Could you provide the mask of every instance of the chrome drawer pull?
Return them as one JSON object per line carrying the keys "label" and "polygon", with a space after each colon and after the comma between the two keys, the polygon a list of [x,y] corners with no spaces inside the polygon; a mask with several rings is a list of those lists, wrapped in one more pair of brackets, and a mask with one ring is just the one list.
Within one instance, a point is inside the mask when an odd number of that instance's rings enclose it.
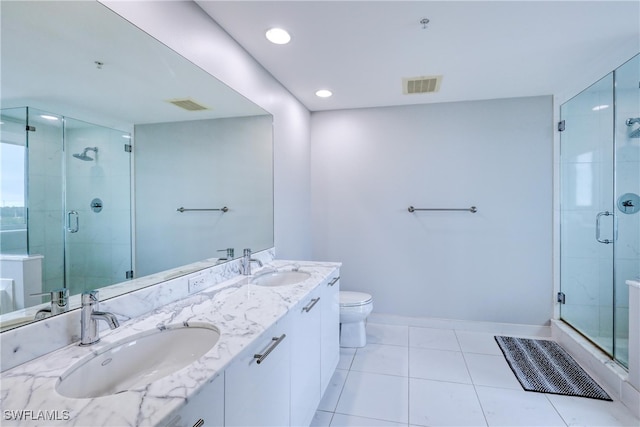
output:
{"label": "chrome drawer pull", "polygon": [[202,427],[204,425],[204,421],[203,419],[199,419],[193,426],[194,427]]}
{"label": "chrome drawer pull", "polygon": [[316,298],[311,300],[311,301],[308,305],[303,308],[303,311],[308,312],[315,306],[320,299],[320,297],[318,297]]}
{"label": "chrome drawer pull", "polygon": [[254,358],[257,359],[256,362],[258,364],[265,360],[268,355],[279,345],[286,336],[286,334],[283,334],[279,337],[273,337],[272,340],[273,342],[269,348],[262,354],[254,354]]}
{"label": "chrome drawer pull", "polygon": [[334,286],[336,282],[340,279],[339,275],[338,277],[333,278],[331,282],[328,283],[328,286]]}

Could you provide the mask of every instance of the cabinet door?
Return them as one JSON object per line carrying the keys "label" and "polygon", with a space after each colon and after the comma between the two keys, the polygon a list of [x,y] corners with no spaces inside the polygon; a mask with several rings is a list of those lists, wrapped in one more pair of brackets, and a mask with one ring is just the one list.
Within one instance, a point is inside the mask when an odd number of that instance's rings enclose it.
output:
{"label": "cabinet door", "polygon": [[339,295],[340,284],[339,283],[339,270],[336,270],[331,279],[325,284],[321,285],[322,310],[321,329],[321,392],[323,395],[337,366],[339,359]]}
{"label": "cabinet door", "polygon": [[[290,392],[290,331],[288,327],[288,316],[270,328],[253,344],[246,349],[225,371],[225,426],[288,426],[290,422],[289,406]],[[253,356],[258,354],[265,355],[261,361]]]}
{"label": "cabinet door", "polygon": [[321,289],[315,289],[294,308],[290,314],[292,336],[291,345],[291,426],[309,426],[320,401],[321,393],[320,371],[321,361],[321,311],[324,301],[321,297]]}
{"label": "cabinet door", "polygon": [[160,422],[160,426],[173,427],[191,427],[195,426],[210,427],[220,427],[224,425],[224,374],[221,374],[210,383],[204,386],[202,390],[194,396],[190,397],[178,413],[170,417],[167,423]]}

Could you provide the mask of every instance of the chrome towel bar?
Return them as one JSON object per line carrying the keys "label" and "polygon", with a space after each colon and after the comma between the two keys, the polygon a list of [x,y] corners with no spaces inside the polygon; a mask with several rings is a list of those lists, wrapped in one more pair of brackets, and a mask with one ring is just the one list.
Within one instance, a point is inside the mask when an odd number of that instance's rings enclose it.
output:
{"label": "chrome towel bar", "polygon": [[182,207],[178,208],[177,211],[183,213],[181,212],[190,211],[219,211],[226,212],[229,210],[227,206],[220,208],[195,209],[189,209]]}
{"label": "chrome towel bar", "polygon": [[472,213],[476,213],[478,209],[474,206],[469,207],[471,208],[414,208],[413,206],[409,206],[408,210],[409,212],[420,211],[468,211]]}

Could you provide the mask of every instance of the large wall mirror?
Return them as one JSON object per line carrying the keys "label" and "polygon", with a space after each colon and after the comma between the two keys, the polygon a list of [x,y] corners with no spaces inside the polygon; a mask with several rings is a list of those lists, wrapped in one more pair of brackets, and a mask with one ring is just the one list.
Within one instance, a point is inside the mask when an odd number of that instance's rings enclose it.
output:
{"label": "large wall mirror", "polygon": [[225,261],[242,254],[242,249],[263,250],[273,246],[273,171],[272,116],[97,1],[1,1],[0,160],[2,173],[0,184],[0,327],[4,330],[52,315],[57,311],[50,302],[50,296],[68,292],[71,310],[82,291],[108,287],[112,296]]}

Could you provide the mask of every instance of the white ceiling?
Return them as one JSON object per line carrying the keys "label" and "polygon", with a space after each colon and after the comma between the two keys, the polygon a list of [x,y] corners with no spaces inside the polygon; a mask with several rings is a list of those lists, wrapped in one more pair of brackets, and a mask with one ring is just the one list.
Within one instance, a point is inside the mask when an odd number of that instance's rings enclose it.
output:
{"label": "white ceiling", "polygon": [[[265,114],[263,110],[107,8],[96,1],[3,1],[0,25],[1,57],[0,105],[4,108],[27,106],[107,126],[120,127],[136,124],[192,120]],[[167,100],[189,98],[209,108],[202,111],[187,111],[170,104]],[[95,60],[105,63],[101,68],[95,65]]]}
{"label": "white ceiling", "polygon": [[[640,1],[358,1],[196,1],[200,6],[299,100],[311,111],[557,94],[592,67],[598,57],[623,48],[627,59],[640,50]],[[439,93],[402,95],[402,77],[443,75]],[[288,45],[273,45],[263,36],[266,30],[275,26],[288,29],[293,39]],[[334,96],[326,100],[313,95],[320,88],[332,89]],[[431,20],[425,30],[419,22],[423,17]]]}

